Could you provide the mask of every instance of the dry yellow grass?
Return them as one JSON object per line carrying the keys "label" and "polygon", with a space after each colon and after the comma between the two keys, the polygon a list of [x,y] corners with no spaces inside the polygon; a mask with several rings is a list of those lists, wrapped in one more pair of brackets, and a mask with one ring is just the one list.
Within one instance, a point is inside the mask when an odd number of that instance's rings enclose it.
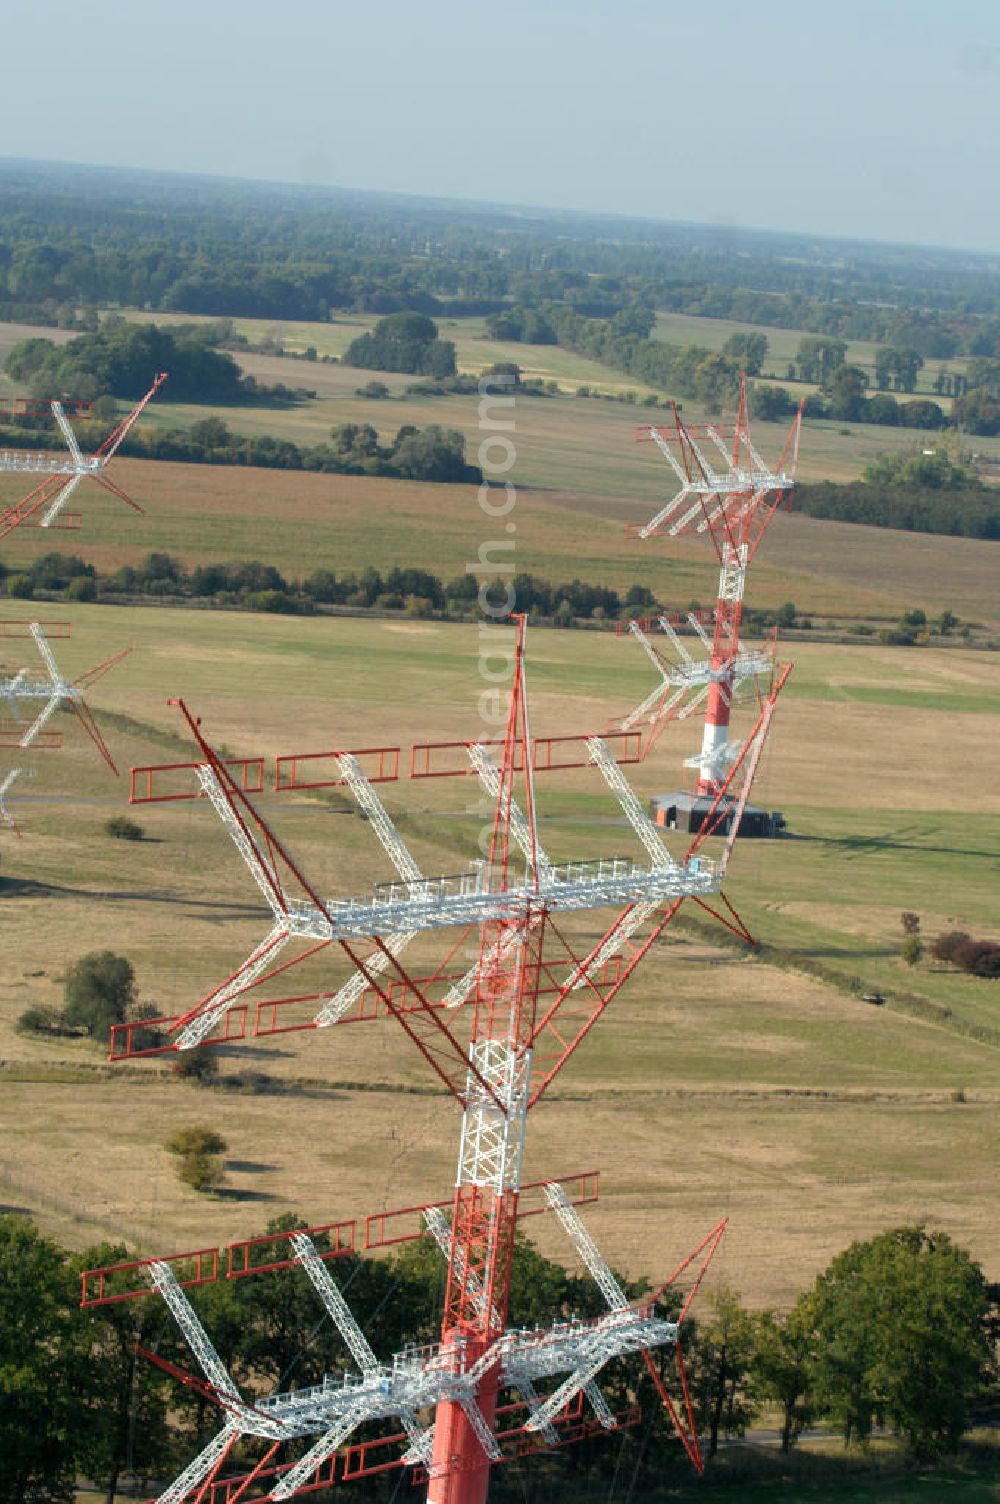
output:
{"label": "dry yellow grass", "polygon": [[[42,1041],[13,1032],[17,1015],[32,1003],[60,1001],[62,967],[85,950],[109,947],[134,959],[141,995],[168,1011],[190,1006],[251,948],[267,924],[253,887],[207,807],[181,804],[135,811],[152,840],[135,845],[108,840],[101,827],[123,798],[70,721],[63,754],[33,754],[40,777],[17,809],[27,834],[19,846],[3,837],[3,874],[43,885],[16,898],[0,893],[0,1088],[4,1126],[0,1181],[3,1202],[32,1210],[47,1229],[77,1245],[120,1234],[153,1252],[252,1234],[287,1206],[318,1222],[447,1195],[453,1175],[457,1108],[431,1095],[424,1065],[392,1021],[262,1040],[225,1051],[222,1070],[261,1069],[296,1094],[233,1095],[169,1079],[160,1062],[104,1074],[100,1049],[84,1041]],[[924,1218],[947,1229],[995,1271],[1000,1241],[990,1209],[999,1179],[990,1128],[997,1101],[996,1052],[947,1030],[863,1004],[820,983],[681,937],[661,946],[568,1067],[532,1120],[527,1176],[602,1167],[605,1194],[587,1218],[611,1258],[634,1273],[657,1271],[726,1212],[733,1222],[717,1274],[758,1304],[789,1300],[838,1248],[891,1222]],[[467,735],[478,682],[475,628],[426,623],[248,617],[240,614],[59,606],[77,632],[58,652],[70,677],[131,638],[134,655],[94,691],[94,705],[131,718],[107,732],[122,765],[188,757],[161,739],[179,725],[165,699],[181,691],[232,752],[274,752]],[[762,775],[761,794],[822,831],[832,818],[906,825],[921,806],[952,810],[959,830],[971,793],[953,775],[955,745],[987,745],[1000,693],[1000,664],[982,653],[829,647],[803,644]],[[928,926],[974,891],[975,871],[957,854],[942,881],[923,855],[793,842],[740,848],[731,893],[755,920],[829,927],[859,969],[890,946],[900,907],[922,905]],[[644,694],[649,674],[635,646],[608,636],[534,631],[529,645],[535,731],[589,728]],[[326,892],[348,894],[389,873],[367,826],[312,799],[268,796],[265,810]],[[450,782],[384,786],[385,797],[425,871],[456,871],[474,846],[475,822],[462,816],[470,788]],[[556,856],[623,849],[628,834],[612,823],[592,779],[582,773],[539,784],[547,841]],[[179,1122],[213,1121],[230,1143],[230,1197],[208,1201],[180,1186],[162,1142]],[[693,733],[680,730],[634,778],[643,797],[672,780]],[[1000,794],[991,786],[975,790],[976,820],[1000,815]],[[307,989],[332,986],[339,974],[323,957],[305,976]],[[547,1252],[560,1252],[556,1228],[530,1224]]]}
{"label": "dry yellow grass", "polygon": [[[91,488],[79,491],[83,529],[75,533],[21,528],[2,542],[2,559],[14,571],[50,550],[81,551],[105,575],[124,564],[138,564],[151,551],[169,552],[189,567],[210,562],[257,558],[298,579],[323,566],[341,575],[373,565],[383,571],[395,566],[427,568],[447,581],[462,574],[494,532],[480,510],[473,487],[223,467],[121,461],[117,479],[146,509],[146,517],[125,516],[121,505]],[[821,618],[854,615],[893,620],[904,609],[918,604],[931,613],[950,608],[965,620],[1000,623],[995,544],[971,539],[947,538],[809,519],[793,512],[777,516],[754,567],[752,605],[776,607],[788,600]],[[714,599],[717,576],[703,538],[641,543],[626,538],[625,524],[649,520],[656,502],[629,494],[615,498],[578,490],[521,490],[516,512],[516,565],[556,585],[574,577],[624,590],[639,582],[673,608]],[[26,493],[8,479],[0,485],[0,500],[13,501]]]}

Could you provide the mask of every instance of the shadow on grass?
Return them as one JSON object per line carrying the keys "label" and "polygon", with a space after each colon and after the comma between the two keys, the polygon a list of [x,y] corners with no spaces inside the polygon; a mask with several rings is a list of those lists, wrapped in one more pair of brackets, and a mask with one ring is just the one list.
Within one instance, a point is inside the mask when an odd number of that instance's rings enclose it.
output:
{"label": "shadow on grass", "polygon": [[[266,908],[246,903],[233,903],[217,900],[197,899],[149,890],[99,890],[73,887],[27,879],[0,877],[0,897],[82,898],[101,903],[127,902],[132,901],[151,904],[160,904],[191,908],[201,915],[204,910],[215,910],[219,919],[234,917],[257,919],[267,915]],[[208,914],[208,922],[216,922],[215,915]]]}
{"label": "shadow on grass", "polygon": [[787,832],[782,839],[826,846],[840,851],[847,855],[858,855],[875,851],[897,852],[915,852],[978,858],[992,861],[996,861],[996,852],[988,850],[930,843],[922,841],[907,841],[887,836],[869,835],[855,835],[839,837]]}
{"label": "shadow on grass", "polygon": [[215,1198],[229,1202],[272,1202],[279,1198],[271,1193],[254,1190],[230,1187],[221,1187],[215,1189],[212,1194]]}

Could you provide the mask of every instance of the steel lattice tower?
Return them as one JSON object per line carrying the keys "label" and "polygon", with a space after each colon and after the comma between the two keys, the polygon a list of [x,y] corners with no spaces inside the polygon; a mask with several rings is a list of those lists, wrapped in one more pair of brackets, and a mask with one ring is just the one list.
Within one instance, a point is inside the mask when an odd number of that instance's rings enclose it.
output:
{"label": "steel lattice tower", "polygon": [[[228,1277],[293,1266],[303,1270],[352,1354],[357,1374],[310,1390],[286,1391],[251,1402],[241,1396],[189,1302],[184,1288],[219,1276],[217,1248],[86,1272],[82,1281],[84,1306],[134,1298],[153,1288],[168,1302],[203,1376],[188,1381],[219,1406],[224,1421],[217,1435],[160,1496],[160,1504],[219,1504],[282,1499],[391,1464],[368,1465],[366,1446],[396,1445],[395,1461],[424,1468],[431,1504],[483,1504],[493,1464],[531,1448],[632,1423],[611,1411],[595,1380],[613,1358],[639,1353],[695,1467],[702,1466],[679,1339],[681,1323],[726,1225],[718,1224],[653,1295],[631,1305],[579,1218],[575,1204],[594,1199],[593,1177],[522,1184],[527,1116],[687,899],[730,924],[714,907],[733,847],[732,832],[715,860],[702,851],[731,801],[745,805],[788,666],[779,673],[715,800],[715,814],[679,859],[670,853],[601,736],[533,739],[529,727],[522,618],[503,743],[425,744],[411,749],[410,776],[447,776],[435,760],[459,747],[494,804],[489,858],[456,877],[426,878],[419,870],[372,785],[398,776],[399,748],[344,750],[278,759],[276,788],[346,786],[396,867],[400,879],[360,898],[324,900],[248,797],[264,783],[260,759],[220,759],[191,713],[178,701],[201,754],[197,763],[133,770],[134,799],[179,798],[156,791],[162,777],[195,774],[271,911],[271,927],[237,971],[185,1015],[115,1026],[111,1059],[132,1058],[246,1037],[254,1035],[324,1027],[375,1014],[395,1019],[462,1110],[456,1185],[451,1202],[367,1219],[364,1248],[401,1240],[385,1226],[422,1212],[412,1236],[429,1232],[448,1259],[447,1284],[440,1343],[379,1362],[354,1320],[326,1265],[356,1247],[353,1222],[250,1240],[228,1248]],[[512,1255],[519,1218],[547,1209],[559,1220],[600,1290],[608,1310],[597,1319],[564,1321],[541,1331],[511,1329],[507,1317]],[[533,782],[544,768],[596,766],[643,847],[646,859],[617,858],[555,864],[539,844]],[[415,937],[455,928],[478,937],[478,959],[468,971],[414,978],[400,958]],[[283,998],[258,995],[300,962],[338,947],[352,964],[352,976],[335,990]],[[563,915],[617,910],[598,943],[579,956],[562,933]],[[399,1436],[349,1447],[338,1469],[338,1451],[365,1422],[392,1418],[403,1425]],[[240,1437],[258,1437],[264,1452],[247,1472],[225,1479],[220,1472]],[[667,1288],[690,1267],[693,1285],[670,1320],[658,1308]],[[660,1347],[674,1353],[679,1390],[671,1397],[650,1354]],[[306,1452],[279,1462],[282,1443],[310,1440]],[[317,756],[333,764],[324,780],[311,767]],[[568,761],[571,743],[585,753],[582,763]],[[167,1042],[150,1042],[149,1029],[161,1029]],[[457,1032],[461,1018],[471,1021],[466,1039]]]}
{"label": "steel lattice tower", "polygon": [[[47,477],[18,503],[0,511],[0,540],[18,527],[30,522],[42,528],[79,526],[79,515],[65,513],[63,509],[82,480],[90,479],[140,513],[143,509],[108,477],[106,472],[128,434],[168,376],[166,372],[157,374],[151,387],[130,412],[113,430],[93,455],[87,458],[81,451],[63,403],[56,401],[47,404],[67,446],[68,453],[65,459],[38,451],[0,450],[0,474],[40,474]],[[13,413],[31,415],[41,409],[42,404],[15,398]],[[89,408],[89,404],[74,404],[77,409]]]}
{"label": "steel lattice tower", "polygon": [[644,540],[660,535],[709,534],[720,569],[712,635],[708,637],[694,613],[684,618],[707,650],[707,658],[696,662],[679,643],[671,620],[660,619],[677,655],[674,664],[664,661],[637,627],[633,627],[664,680],[624,723],[627,728],[647,718],[652,742],[672,715],[686,716],[704,701],[704,728],[700,753],[687,764],[697,768],[697,793],[710,798],[718,792],[737,747],[728,739],[732,706],[742,682],[769,676],[772,664],[765,654],[742,651],[740,641],[747,570],[776,511],[794,486],[802,409],[796,415],[776,465],[772,468],[761,458],[750,437],[746,382],[743,378],[736,421],[729,424],[686,425],[674,403],[672,425],[646,425],[637,429],[637,439],[655,443],[677,477],[681,487],[647,524],[629,532]]}

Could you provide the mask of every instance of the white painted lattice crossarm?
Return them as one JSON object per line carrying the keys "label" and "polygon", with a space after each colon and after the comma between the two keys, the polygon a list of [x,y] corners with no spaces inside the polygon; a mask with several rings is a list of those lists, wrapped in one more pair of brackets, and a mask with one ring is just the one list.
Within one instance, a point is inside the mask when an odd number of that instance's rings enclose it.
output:
{"label": "white painted lattice crossarm", "polygon": [[725,442],[713,425],[708,425],[706,430],[712,442],[725,461],[728,469],[731,464],[731,455],[729,447]]}
{"label": "white painted lattice crossarm", "polygon": [[[711,653],[713,646],[712,640],[709,636],[700,622],[693,612],[688,612],[687,619],[692,629],[701,641],[706,650]],[[663,626],[665,619],[660,617],[661,624]]]}
{"label": "white painted lattice crossarm", "polygon": [[53,687],[57,688],[64,695],[70,693],[70,687],[66,683],[59,671],[51,650],[42,630],[38,623],[32,622],[30,626],[30,631],[52,681]]}
{"label": "white painted lattice crossarm", "polygon": [[[473,744],[468,749],[468,754],[485,790],[495,802],[500,792],[500,774],[487,749],[480,744]],[[510,832],[529,864],[533,857],[531,833],[527,818],[513,798],[510,802],[509,815]],[[552,865],[547,855],[538,843],[536,837],[534,853],[537,857],[539,872],[548,871]]]}
{"label": "white painted lattice crossarm", "polygon": [[540,1431],[552,1423],[565,1406],[572,1401],[579,1392],[587,1388],[609,1359],[601,1352],[584,1366],[575,1370],[568,1377],[552,1394],[548,1396],[524,1424],[527,1431]]}
{"label": "white painted lattice crossarm", "polygon": [[7,827],[18,833],[17,825],[6,801],[9,792],[17,778],[25,771],[28,777],[35,775],[33,769],[26,770],[16,767],[7,771],[0,780],[0,818]]}
{"label": "white painted lattice crossarm", "polygon": [[307,1483],[318,1468],[330,1457],[365,1418],[364,1414],[349,1411],[335,1422],[287,1473],[282,1475],[271,1491],[270,1498],[274,1500],[282,1500],[291,1496]]}
{"label": "white painted lattice crossarm", "polygon": [[[539,1410],[543,1402],[530,1378],[524,1377],[518,1381],[517,1386],[528,1407],[530,1415],[535,1415]],[[552,1422],[541,1424],[540,1432],[549,1445],[557,1445],[559,1438],[558,1433]]]}
{"label": "white painted lattice crossarm", "polygon": [[223,792],[217,776],[209,764],[198,764],[197,776],[202,789],[212,804],[271,910],[276,922],[280,925],[284,917],[283,911],[274,891],[263,856],[256,842],[237,818]]}
{"label": "white painted lattice crossarm", "polygon": [[557,1217],[601,1292],[610,1310],[623,1312],[629,1308],[626,1295],[560,1184],[556,1182],[548,1182],[544,1188],[549,1205]]}
{"label": "white painted lattice crossarm", "polygon": [[34,741],[58,708],[60,703],[61,697],[57,690],[44,706],[34,721],[23,735],[19,744],[23,749],[31,746]]}
{"label": "white painted lattice crossarm", "polygon": [[221,1461],[239,1433],[238,1426],[227,1425],[216,1435],[196,1458],[189,1464],[157,1499],[156,1504],[182,1504],[192,1490],[198,1487],[217,1464]]}
{"label": "white painted lattice crossarm", "polygon": [[584,987],[590,977],[599,974],[606,962],[621,952],[623,947],[657,910],[658,904],[637,904],[624,914],[612,932],[606,937],[592,957],[566,978],[563,985],[569,983],[574,991]]}
{"label": "white painted lattice crossarm", "polygon": [[670,622],[665,616],[660,616],[659,621],[661,628],[668,639],[681,662],[689,666],[694,663],[691,655]]}
{"label": "white painted lattice crossarm", "polygon": [[39,522],[40,528],[49,528],[72,496],[83,478],[82,474],[74,474],[57,492],[49,507],[45,510]]}
{"label": "white painted lattice crossarm", "polygon": [[[686,501],[691,494],[691,486],[685,481],[681,489],[648,523],[638,530],[638,536],[645,539],[659,531],[664,524]],[[692,511],[700,511],[700,503]],[[670,527],[671,534],[675,531],[674,527]]]}
{"label": "white painted lattice crossarm", "polygon": [[621,729],[629,730],[638,722],[644,719],[648,713],[656,708],[656,714],[650,717],[651,721],[658,721],[668,714],[683,697],[687,689],[686,685],[680,686],[658,706],[657,703],[661,698],[670,681],[665,677],[663,682],[647,695],[645,699],[621,722]]}
{"label": "white painted lattice crossarm", "polygon": [[609,1430],[614,1429],[616,1425],[616,1420],[608,1404],[595,1381],[591,1380],[583,1386],[583,1392],[591,1405],[602,1427]]}
{"label": "white painted lattice crossarm", "polygon": [[250,988],[283,949],[289,938],[287,927],[284,923],[277,923],[251,954],[238,972],[211,997],[204,1008],[177,1034],[176,1045],[181,1050],[195,1047],[208,1037],[220,1016],[227,1011],[237,997]]}
{"label": "white painted lattice crossarm", "polygon": [[366,815],[379,840],[403,881],[418,883],[422,880],[422,874],[381,801],[355,758],[350,753],[339,754],[338,761],[341,774],[354,798]]}
{"label": "white painted lattice crossarm", "polygon": [[459,1403],[487,1457],[493,1461],[499,1460],[502,1454],[500,1447],[476,1400],[471,1397],[460,1397]]}
{"label": "white painted lattice crossarm", "polygon": [[0,780],[0,807],[5,796],[21,771],[21,768],[12,768]]}
{"label": "white painted lattice crossarm", "polygon": [[652,644],[637,622],[633,620],[629,624],[629,631],[640,643],[654,668],[658,671],[665,680],[669,677]]}
{"label": "white painted lattice crossarm", "polygon": [[53,655],[53,651],[45,640],[45,634],[39,626],[38,621],[32,621],[29,626],[43,663],[48,670],[48,675],[53,683],[53,687],[65,695],[69,692],[69,685],[60,673]]}
{"label": "white painted lattice crossarm", "polygon": [[305,1271],[362,1373],[378,1370],[378,1360],[310,1238],[305,1233],[292,1233],[289,1239],[297,1261]]}
{"label": "white painted lattice crossarm", "polygon": [[714,471],[703,452],[689,430],[687,437],[687,441],[698,462],[702,475],[701,481],[696,483],[702,489],[708,489],[715,492],[725,487],[727,477],[721,473]]}
{"label": "white painted lattice crossarm", "polygon": [[[289,1238],[297,1260],[304,1269],[360,1370],[367,1375],[378,1374],[380,1364],[347,1303],[309,1237],[303,1233],[294,1233]],[[410,1444],[406,1458],[419,1461],[429,1454],[432,1434],[421,1426],[411,1411],[404,1409],[399,1414]]]}
{"label": "white painted lattice crossarm", "polygon": [[587,738],[587,747],[592,760],[596,764],[609,787],[617,798],[623,811],[650,857],[654,868],[676,869],[678,865],[664,844],[655,825],[641,804],[604,741],[598,737]]}
{"label": "white painted lattice crossarm", "polygon": [[389,935],[384,942],[386,949],[373,952],[364,962],[367,974],[356,970],[335,995],[327,999],[315,1017],[315,1023],[321,1028],[335,1025],[358,1000],[369,985],[369,977],[382,975],[391,964],[392,959],[398,957],[418,934],[417,929]]}
{"label": "white painted lattice crossarm", "polygon": [[683,468],[675,456],[670,446],[658,428],[651,426],[649,430],[650,436],[673,469],[682,486],[688,486],[688,478]]}
{"label": "white painted lattice crossarm", "polygon": [[74,465],[79,469],[85,469],[89,470],[99,468],[99,462],[85,462],[72,428],[65,414],[62,404],[55,400],[51,404],[52,412],[69,450]]}
{"label": "white painted lattice crossarm", "polygon": [[202,1324],[168,1264],[154,1259],[148,1266],[148,1276],[152,1285],[162,1296],[201,1370],[217,1395],[234,1413],[234,1426],[238,1419],[239,1429],[278,1439],[283,1433],[281,1428],[246,1406],[235,1383],[207,1335]]}

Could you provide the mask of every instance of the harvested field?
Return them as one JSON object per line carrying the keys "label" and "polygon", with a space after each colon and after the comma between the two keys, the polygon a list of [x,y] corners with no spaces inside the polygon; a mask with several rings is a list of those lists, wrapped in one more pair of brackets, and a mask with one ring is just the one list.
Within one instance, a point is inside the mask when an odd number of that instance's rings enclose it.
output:
{"label": "harvested field", "polygon": [[[729,894],[781,963],[760,962],[684,928],[672,932],[569,1065],[533,1120],[527,1175],[603,1167],[603,1197],[587,1221],[614,1259],[633,1273],[661,1271],[676,1249],[728,1212],[732,1228],[715,1275],[757,1304],[788,1301],[848,1239],[906,1219],[942,1225],[994,1270],[1000,1266],[1000,1238],[986,1210],[998,1188],[990,1125],[998,1103],[997,1049],[962,1029],[1000,1029],[996,987],[925,964],[910,973],[898,960],[900,909],[917,909],[928,936],[946,926],[988,927],[997,871],[998,791],[970,791],[950,775],[956,743],[986,744],[1000,706],[1000,666],[983,653],[802,644],[761,775],[760,800],[786,810],[793,838],[738,847]],[[149,1250],[191,1246],[252,1233],[287,1206],[318,1222],[448,1194],[457,1118],[392,1020],[225,1047],[222,1075],[256,1071],[271,1079],[240,1093],[172,1079],[161,1061],[106,1069],[98,1044],[15,1033],[25,1007],[61,1001],[61,968],[84,951],[108,947],[133,959],[140,996],[166,1011],[187,1007],[224,977],[267,927],[255,890],[209,809],[195,803],[134,809],[148,840],[115,842],[102,829],[124,798],[74,724],[61,715],[65,751],[30,754],[40,776],[14,807],[26,833],[21,844],[4,839],[0,905],[0,1054],[5,1126],[0,1191],[6,1204],[29,1207],[47,1228],[79,1246],[118,1233]],[[69,678],[131,638],[134,654],[92,694],[121,765],[189,758],[169,696],[180,692],[232,755],[467,736],[480,686],[475,628],[428,623],[252,617],[240,613],[59,606],[77,629],[58,657]],[[534,631],[529,642],[534,731],[588,729],[642,697],[650,678],[636,647],[607,635]],[[269,796],[263,808],[323,891],[345,895],[389,874],[368,827],[326,796]],[[461,871],[476,843],[469,786],[450,782],[384,784],[384,799],[425,872]],[[538,781],[545,840],[555,858],[631,849],[630,837],[590,774]],[[225,1197],[204,1199],[179,1185],[162,1141],[176,1124],[209,1120],[228,1138],[231,1165]],[[848,986],[803,974],[798,961],[951,1008],[937,1023],[897,1007],[867,1008]],[[692,733],[680,725],[633,775],[642,797],[674,783]],[[342,972],[317,961],[305,988],[330,987]],[[532,1229],[553,1254],[560,1244],[541,1219]]]}

